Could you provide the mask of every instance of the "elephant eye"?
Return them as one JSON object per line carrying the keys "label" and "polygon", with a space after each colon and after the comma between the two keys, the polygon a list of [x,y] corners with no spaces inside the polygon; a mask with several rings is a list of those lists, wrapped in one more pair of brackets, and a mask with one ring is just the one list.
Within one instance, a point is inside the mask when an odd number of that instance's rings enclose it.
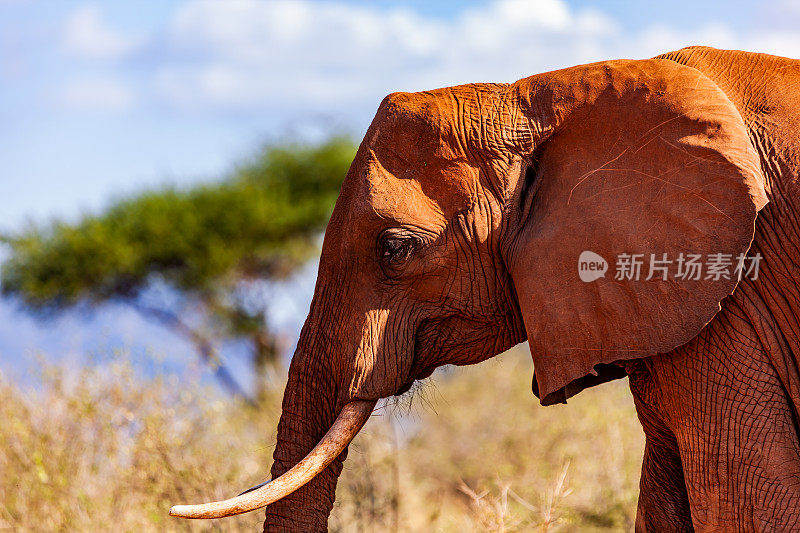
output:
{"label": "elephant eye", "polygon": [[416,245],[416,239],[410,236],[385,235],[380,239],[379,250],[379,254],[382,260],[388,263],[397,264],[408,258],[412,252]]}
{"label": "elephant eye", "polygon": [[412,244],[410,239],[398,238],[386,238],[383,243],[383,257],[389,260],[393,260],[405,258],[411,251]]}

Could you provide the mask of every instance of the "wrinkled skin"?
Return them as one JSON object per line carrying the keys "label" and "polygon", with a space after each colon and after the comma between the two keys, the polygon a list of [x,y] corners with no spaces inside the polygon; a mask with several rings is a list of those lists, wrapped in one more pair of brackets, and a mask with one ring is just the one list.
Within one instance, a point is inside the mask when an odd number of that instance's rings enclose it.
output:
{"label": "wrinkled skin", "polygon": [[[800,405],[800,221],[800,115],[800,62],[769,56],[694,47],[646,61],[613,61],[532,76],[511,85],[475,84],[421,93],[389,95],[382,103],[348,173],[325,236],[315,295],[290,368],[272,471],[275,478],[311,451],[345,404],[355,399],[373,400],[399,394],[443,364],[472,365],[528,339],[535,366],[534,390],[545,405],[564,401],[584,388],[627,375],[647,439],[636,531],[791,530],[800,522],[800,449],[797,410]],[[585,249],[610,259],[621,253],[762,254],[759,279],[619,281],[610,275],[588,284],[577,278],[577,257]],[[306,486],[267,508],[265,531],[325,531],[345,453]]]}

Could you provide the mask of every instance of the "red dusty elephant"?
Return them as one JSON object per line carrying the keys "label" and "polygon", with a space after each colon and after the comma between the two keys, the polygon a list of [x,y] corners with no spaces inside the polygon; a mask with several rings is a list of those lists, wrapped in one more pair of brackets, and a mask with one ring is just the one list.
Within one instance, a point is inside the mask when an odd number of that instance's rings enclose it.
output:
{"label": "red dusty elephant", "polygon": [[401,393],[443,364],[475,364],[527,340],[535,363],[534,391],[545,405],[562,402],[587,387],[627,375],[646,437],[636,531],[800,530],[800,133],[800,60],[699,47],[685,49],[648,60],[611,60],[532,76],[511,84],[472,84],[417,93],[395,93],[383,100],[348,172],[325,235],[315,295],[290,368],[270,483],[226,502],[172,508],[173,515],[199,518],[224,516],[266,506],[266,531],[325,531],[347,445],[368,418],[377,400]]}

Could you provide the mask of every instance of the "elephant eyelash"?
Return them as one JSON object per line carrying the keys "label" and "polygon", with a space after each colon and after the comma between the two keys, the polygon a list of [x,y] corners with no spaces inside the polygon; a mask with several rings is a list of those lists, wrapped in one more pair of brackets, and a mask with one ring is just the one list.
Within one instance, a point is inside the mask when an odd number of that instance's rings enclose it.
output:
{"label": "elephant eyelash", "polygon": [[418,248],[420,241],[416,236],[405,234],[390,233],[382,235],[379,239],[378,252],[380,259],[384,262],[392,264],[398,264],[406,259]]}
{"label": "elephant eyelash", "polygon": [[434,245],[436,241],[442,235],[427,228],[405,225],[400,227],[396,226],[387,228],[380,233],[376,241],[376,251],[377,259],[381,269],[387,278],[392,279],[399,278],[406,263],[423,251]]}
{"label": "elephant eyelash", "polygon": [[383,246],[383,257],[389,259],[400,259],[408,256],[411,252],[413,248],[413,243],[411,239],[393,238],[391,239],[387,239]]}

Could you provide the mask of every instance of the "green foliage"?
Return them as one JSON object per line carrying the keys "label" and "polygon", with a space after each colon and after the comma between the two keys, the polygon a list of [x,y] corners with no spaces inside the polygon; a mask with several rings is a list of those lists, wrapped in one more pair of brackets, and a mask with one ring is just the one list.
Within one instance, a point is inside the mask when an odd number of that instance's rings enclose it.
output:
{"label": "green foliage", "polygon": [[148,192],[116,203],[99,215],[87,215],[74,224],[59,221],[3,237],[11,252],[2,270],[3,293],[17,295],[33,309],[62,308],[83,301],[97,302],[115,298],[127,299],[136,297],[154,274],[182,292],[212,291],[241,279],[282,278],[315,252],[316,238],[326,222],[354,152],[354,146],[346,139],[338,137],[318,146],[267,147],[263,152],[223,181],[186,189],[171,188]]}

